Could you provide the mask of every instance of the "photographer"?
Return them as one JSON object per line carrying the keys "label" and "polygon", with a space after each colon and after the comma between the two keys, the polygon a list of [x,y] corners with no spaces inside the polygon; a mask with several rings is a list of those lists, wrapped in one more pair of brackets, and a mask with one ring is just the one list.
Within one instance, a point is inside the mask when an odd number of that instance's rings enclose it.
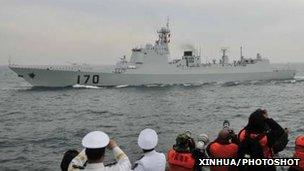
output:
{"label": "photographer", "polygon": [[[268,113],[266,110],[258,109],[252,113],[249,118],[248,123],[246,127],[240,131],[239,136],[240,143],[238,151],[238,158],[250,157],[251,158],[273,158],[275,154],[283,150],[286,146],[288,142],[288,130],[281,127],[277,122],[272,119],[268,117]],[[250,170],[276,170],[275,166],[243,166],[238,169],[247,171]]]}
{"label": "photographer", "polygon": [[192,152],[195,148],[195,143],[194,141],[189,134],[185,133],[181,134],[179,134],[176,139],[176,143],[172,146],[174,147],[168,151],[168,157],[169,171],[194,171],[195,169],[195,159],[192,154]]}
{"label": "photographer", "polygon": [[[239,143],[236,135],[233,130],[229,128],[229,122],[225,121],[223,125],[223,129],[219,132],[217,139],[210,143],[207,148],[207,152],[210,158],[235,158],[237,157],[238,143]],[[237,170],[237,168],[232,166],[211,166],[210,169],[212,171],[233,171]]]}
{"label": "photographer", "polygon": [[197,138],[196,145],[196,147],[193,151],[192,149],[192,154],[195,160],[195,171],[203,171],[204,169],[200,164],[200,159],[208,158],[206,152],[206,147],[209,141],[208,135],[206,134],[199,134]]}
{"label": "photographer", "polygon": [[295,165],[290,167],[288,170],[289,171],[303,171],[304,169],[304,135],[302,135],[298,136],[295,140],[295,149],[293,157],[295,158],[299,158],[300,160],[300,161],[299,165]]}

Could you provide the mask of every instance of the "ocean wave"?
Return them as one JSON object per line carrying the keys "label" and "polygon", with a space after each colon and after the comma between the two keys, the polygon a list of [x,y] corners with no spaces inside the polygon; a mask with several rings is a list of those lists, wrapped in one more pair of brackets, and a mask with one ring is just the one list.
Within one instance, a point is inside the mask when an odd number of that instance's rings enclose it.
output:
{"label": "ocean wave", "polygon": [[148,84],[146,85],[144,86],[149,88],[152,87],[160,87],[162,85],[160,84]]}
{"label": "ocean wave", "polygon": [[293,77],[297,80],[304,80],[304,75],[299,75],[297,76]]}
{"label": "ocean wave", "polygon": [[240,84],[239,82],[225,82],[227,83],[223,83],[222,86],[225,87],[236,86]]}
{"label": "ocean wave", "polygon": [[242,81],[237,81],[223,82],[225,81],[211,82],[193,83],[172,84],[158,84],[140,85],[136,86],[128,85],[124,85],[116,86],[116,88],[129,88],[134,87],[151,88],[155,88],[172,87],[176,86],[177,87],[194,88],[195,87],[216,86],[227,87],[243,85],[247,86],[256,85],[265,85],[269,84],[274,85],[274,84],[287,83],[287,84],[299,82],[302,80],[291,79],[293,80],[260,80]]}
{"label": "ocean wave", "polygon": [[74,88],[87,89],[97,89],[101,88],[97,86],[85,85],[83,85],[77,84],[72,87]]}
{"label": "ocean wave", "polygon": [[128,85],[120,85],[116,86],[116,88],[124,88],[130,86]]}
{"label": "ocean wave", "polygon": [[[260,80],[240,81],[231,81],[227,82],[221,81],[215,82],[211,82],[191,83],[171,84],[157,84],[137,85],[118,85],[113,87],[118,89],[123,88],[141,87],[144,88],[160,88],[173,87],[175,86],[180,87],[178,86],[189,88],[199,87],[212,86],[216,86],[227,87],[243,85],[247,86],[256,85],[265,85],[270,84],[272,85],[284,83],[285,84],[293,84],[299,82],[304,82],[304,76],[303,78],[299,78],[284,80]],[[74,88],[80,88],[97,89],[102,87],[95,86],[75,85]],[[107,87],[110,88],[114,88],[112,87]]]}
{"label": "ocean wave", "polygon": [[[136,85],[126,85],[108,86],[105,88],[118,88],[116,89],[125,88],[139,87],[148,88],[155,88],[170,87],[179,86],[191,88],[194,87],[215,86],[229,87],[233,86],[246,85],[250,86],[253,85],[261,85],[272,84],[272,85],[284,83],[291,84],[302,82],[304,82],[304,76],[297,76],[293,79],[283,80],[261,80],[239,81],[232,81],[224,82],[226,81],[210,82],[186,83],[176,84],[158,84]],[[28,86],[24,86],[17,88],[12,88],[6,89],[8,88],[1,89],[4,90],[15,90],[15,89],[19,91],[46,91],[51,90],[51,91],[71,89],[99,89],[104,87],[100,86],[84,85],[77,84],[69,87],[41,87],[33,86],[35,87]]]}

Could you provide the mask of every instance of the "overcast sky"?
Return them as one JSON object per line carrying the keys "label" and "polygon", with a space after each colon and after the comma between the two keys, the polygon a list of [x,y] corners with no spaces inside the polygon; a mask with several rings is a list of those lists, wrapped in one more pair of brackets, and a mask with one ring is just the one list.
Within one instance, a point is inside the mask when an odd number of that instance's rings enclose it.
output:
{"label": "overcast sky", "polygon": [[189,44],[196,46],[201,45],[204,59],[220,58],[220,47],[229,47],[229,55],[231,59],[239,58],[239,48],[242,44],[244,48],[244,55],[248,57],[255,57],[258,51],[273,62],[304,62],[304,0],[179,0],[66,0],[0,0],[0,64],[7,64],[9,54],[15,64],[66,64],[70,62],[96,64],[114,64],[121,55],[130,55],[131,48],[148,43],[153,43],[156,38],[156,29],[165,24],[166,18],[170,17],[171,41],[171,57],[176,58],[181,56],[184,45]]}

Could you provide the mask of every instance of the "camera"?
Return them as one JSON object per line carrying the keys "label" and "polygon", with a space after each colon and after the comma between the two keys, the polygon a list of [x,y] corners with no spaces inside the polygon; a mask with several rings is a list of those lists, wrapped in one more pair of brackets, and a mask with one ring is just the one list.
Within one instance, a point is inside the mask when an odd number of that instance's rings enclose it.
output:
{"label": "camera", "polygon": [[236,134],[235,134],[233,129],[231,128],[230,127],[230,122],[228,120],[224,120],[223,125],[223,130],[227,130],[229,134],[228,135],[229,142],[230,141],[234,138],[236,137]]}

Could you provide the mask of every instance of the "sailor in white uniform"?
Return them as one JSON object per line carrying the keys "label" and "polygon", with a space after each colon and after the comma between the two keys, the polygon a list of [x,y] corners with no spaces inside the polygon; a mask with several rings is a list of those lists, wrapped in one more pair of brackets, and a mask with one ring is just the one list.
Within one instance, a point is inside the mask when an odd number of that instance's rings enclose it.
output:
{"label": "sailor in white uniform", "polygon": [[[103,132],[99,131],[95,131],[88,133],[82,140],[82,144],[85,149],[77,156],[73,159],[70,165],[68,170],[71,171],[79,170],[86,171],[128,171],[131,169],[131,165],[130,161],[126,155],[118,146],[114,140],[110,140],[109,136]],[[103,162],[104,160],[105,149],[106,147],[111,150],[112,150],[115,158],[117,162],[115,165],[109,166],[104,166]]]}
{"label": "sailor in white uniform", "polygon": [[144,151],[144,155],[141,159],[136,162],[135,161],[134,171],[165,171],[166,167],[166,158],[164,154],[162,153],[156,152],[154,149],[156,146],[158,142],[158,136],[156,132],[153,130],[148,128],[141,131],[138,138],[138,144],[140,148]]}

